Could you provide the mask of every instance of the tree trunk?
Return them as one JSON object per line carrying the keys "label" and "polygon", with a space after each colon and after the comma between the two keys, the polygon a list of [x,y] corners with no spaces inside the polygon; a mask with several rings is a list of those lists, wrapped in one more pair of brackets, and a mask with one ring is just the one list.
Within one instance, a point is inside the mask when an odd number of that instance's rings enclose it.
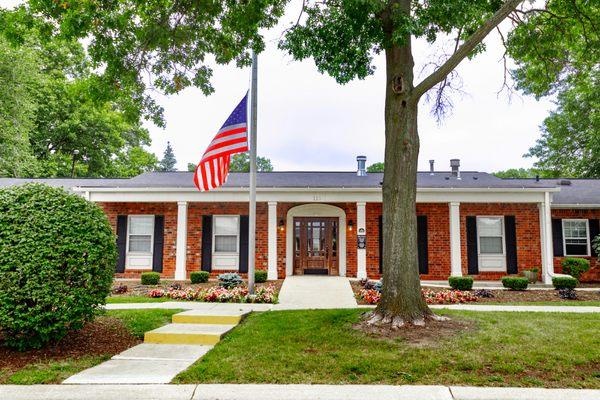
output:
{"label": "tree trunk", "polygon": [[399,327],[406,323],[423,324],[426,318],[433,315],[429,309],[421,294],[418,266],[417,246],[416,193],[417,166],[419,150],[419,140],[417,126],[418,98],[413,97],[413,62],[410,39],[402,46],[391,46],[386,49],[386,77],[385,128],[385,165],[383,187],[383,290],[380,302],[373,315],[371,322],[391,323],[393,327]]}

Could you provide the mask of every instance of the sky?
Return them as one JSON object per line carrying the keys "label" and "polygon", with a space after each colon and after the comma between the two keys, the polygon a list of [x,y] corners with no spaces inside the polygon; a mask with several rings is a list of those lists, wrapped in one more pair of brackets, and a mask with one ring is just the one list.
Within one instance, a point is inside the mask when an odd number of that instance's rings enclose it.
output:
{"label": "sky", "polygon": [[[268,48],[258,57],[258,155],[271,159],[275,170],[355,170],[357,155],[367,155],[367,165],[384,159],[384,116],[385,72],[383,55],[375,59],[376,71],[373,76],[343,85],[337,84],[333,78],[319,73],[311,59],[299,62],[277,49],[277,40],[286,26],[298,16],[301,1],[292,0],[279,26],[264,33]],[[439,123],[430,112],[431,106],[422,99],[419,110],[419,132],[421,141],[419,170],[428,170],[430,158],[435,160],[437,170],[448,170],[450,158],[460,158],[462,170],[492,171],[531,166],[535,160],[522,157],[541,135],[539,126],[554,106],[548,98],[541,101],[515,93],[511,97],[506,93],[498,94],[503,82],[502,46],[498,35],[494,31],[486,40],[487,51],[471,60],[464,60],[457,69],[461,82],[461,94],[452,95],[453,111]],[[178,169],[185,170],[188,162],[197,163],[211,139],[249,87],[249,70],[229,66],[214,66],[213,86],[216,92],[206,98],[198,89],[186,89],[177,95],[154,97],[165,109],[166,129],[146,123],[152,138],[151,150],[161,158],[168,140],[174,148]],[[418,74],[422,65],[440,54],[439,48],[418,41],[414,46],[416,80],[426,77]],[[11,5],[16,0],[0,0],[0,5]]]}

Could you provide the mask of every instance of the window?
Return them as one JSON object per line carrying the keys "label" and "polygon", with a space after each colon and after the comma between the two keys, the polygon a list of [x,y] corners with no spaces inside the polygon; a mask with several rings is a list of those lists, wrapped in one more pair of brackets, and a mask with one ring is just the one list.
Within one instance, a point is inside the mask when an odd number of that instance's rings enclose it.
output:
{"label": "window", "polygon": [[239,234],[239,216],[214,216],[213,221],[214,241],[213,239],[215,253],[234,253],[238,252]]}
{"label": "window", "polygon": [[588,256],[590,253],[589,248],[588,219],[562,219],[564,247],[564,254],[567,256]]}
{"label": "window", "polygon": [[479,237],[479,244],[480,254],[504,254],[502,217],[477,217],[477,229]]}
{"label": "window", "polygon": [[128,251],[134,253],[152,253],[152,246],[154,226],[154,216],[129,216],[128,241]]}

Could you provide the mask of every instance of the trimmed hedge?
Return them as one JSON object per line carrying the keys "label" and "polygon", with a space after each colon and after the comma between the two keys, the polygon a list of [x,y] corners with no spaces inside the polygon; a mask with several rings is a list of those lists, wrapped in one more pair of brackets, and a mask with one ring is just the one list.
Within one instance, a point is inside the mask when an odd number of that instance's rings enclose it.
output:
{"label": "trimmed hedge", "polygon": [[258,283],[263,283],[267,281],[268,274],[266,270],[256,270],[255,273],[255,282]]}
{"label": "trimmed hedge", "polygon": [[116,239],[105,214],[97,205],[62,189],[40,184],[27,184],[0,190],[0,329],[3,333],[5,344],[16,349],[38,348],[61,339],[70,331],[81,329],[85,323],[93,319],[96,312],[110,293],[117,259]]}
{"label": "trimmed hedge", "polygon": [[555,289],[572,289],[576,287],[578,283],[578,279],[571,277],[555,277],[553,278],[552,279],[552,283]]}
{"label": "trimmed hedge", "polygon": [[582,258],[566,257],[561,262],[563,273],[570,275],[576,279],[579,280],[582,274],[586,272],[590,269],[590,264],[589,260]]}
{"label": "trimmed hedge", "polygon": [[467,277],[469,276],[463,277],[453,276],[448,279],[448,280],[450,287],[456,290],[460,290],[462,291],[467,290],[471,290],[473,286],[474,281],[472,277]]}
{"label": "trimmed hedge", "polygon": [[205,271],[195,271],[190,273],[190,279],[192,284],[204,283],[208,282],[210,274],[209,272]]}
{"label": "trimmed hedge", "polygon": [[155,285],[159,284],[160,280],[160,274],[157,272],[145,272],[141,274],[141,284],[144,285]]}
{"label": "trimmed hedge", "polygon": [[502,279],[502,283],[504,287],[512,290],[524,290],[527,288],[528,284],[528,279],[523,277],[503,277]]}

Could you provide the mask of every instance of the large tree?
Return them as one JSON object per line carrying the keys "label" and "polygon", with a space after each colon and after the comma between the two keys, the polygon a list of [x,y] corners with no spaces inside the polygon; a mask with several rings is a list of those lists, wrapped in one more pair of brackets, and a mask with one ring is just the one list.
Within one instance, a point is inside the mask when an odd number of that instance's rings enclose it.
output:
{"label": "large tree", "polygon": [[[419,142],[417,123],[419,101],[433,88],[434,109],[443,114],[450,76],[461,61],[485,50],[482,40],[521,4],[522,0],[339,0],[317,1],[304,0],[298,20],[282,36],[280,47],[297,59],[313,58],[319,71],[328,73],[341,83],[364,78],[374,72],[374,54],[384,53],[386,70],[385,93],[385,173],[383,183],[384,256],[383,263],[383,296],[370,322],[399,327],[407,323],[424,324],[426,318],[434,317],[421,296],[418,270],[416,238],[416,177]],[[89,50],[93,58],[119,86],[142,90],[149,86],[173,94],[192,84],[207,93],[212,92],[209,58],[221,64],[235,61],[238,66],[249,65],[250,51],[261,52],[264,48],[262,29],[273,27],[283,14],[286,0],[211,1],[205,2],[170,0],[151,2],[143,0],[119,0],[98,2],[85,0],[58,1],[52,0],[30,0],[31,7],[57,21],[62,33],[90,39]],[[438,54],[424,79],[415,81],[412,42],[419,37],[431,43],[448,41],[449,36],[455,39],[445,55]],[[536,34],[536,27],[529,23],[530,17],[544,13],[556,5],[571,11],[585,13],[586,0],[549,0],[541,12],[527,4],[528,9],[519,12],[514,24],[530,25],[530,35]],[[516,40],[515,45],[532,46],[536,44]],[[559,34],[549,42],[565,40]],[[523,60],[524,70],[528,71],[528,60]]]}
{"label": "large tree", "polygon": [[164,151],[163,156],[157,167],[157,170],[163,172],[172,172],[177,170],[176,165],[177,161],[172,147],[169,141]]}

